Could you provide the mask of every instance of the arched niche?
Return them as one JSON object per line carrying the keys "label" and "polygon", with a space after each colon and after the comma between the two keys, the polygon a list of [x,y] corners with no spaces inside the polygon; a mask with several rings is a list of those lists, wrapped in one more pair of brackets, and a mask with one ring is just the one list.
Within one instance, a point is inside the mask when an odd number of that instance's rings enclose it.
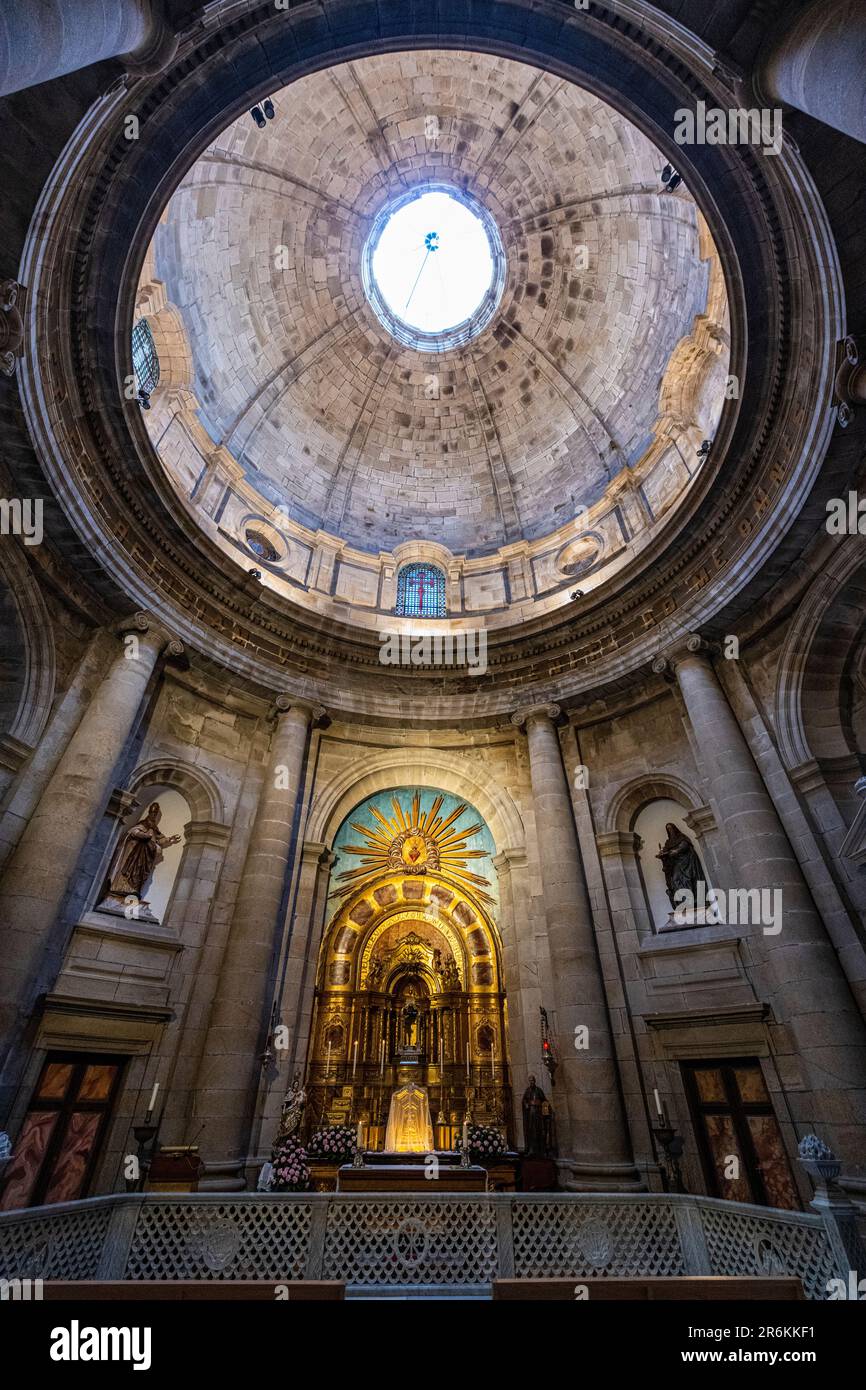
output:
{"label": "arched niche", "polygon": [[687,820],[688,808],[670,797],[648,800],[635,817],[632,828],[639,841],[638,859],[649,915],[655,930],[659,931],[668,925],[672,908],[666,892],[666,882],[662,864],[657,856],[667,837],[667,825],[672,824],[690,840],[701,860],[705,872],[706,892],[710,892],[709,872],[693,830]]}
{"label": "arched niche", "polygon": [[671,822],[691,841],[701,862],[708,894],[718,874],[718,857],[711,841],[717,826],[710,808],[702,805],[696,792],[682,777],[666,772],[652,777],[642,776],[618,788],[609,801],[605,818],[607,829],[599,837],[599,844],[607,862],[614,856],[626,884],[633,913],[639,927],[653,933],[671,929],[671,905],[667,896],[664,870],[657,856],[667,837],[666,826]]}

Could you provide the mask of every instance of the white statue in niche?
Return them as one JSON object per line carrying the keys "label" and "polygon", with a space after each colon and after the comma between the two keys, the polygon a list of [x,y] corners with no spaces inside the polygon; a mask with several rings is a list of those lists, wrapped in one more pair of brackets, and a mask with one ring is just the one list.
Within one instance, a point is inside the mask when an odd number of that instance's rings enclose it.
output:
{"label": "white statue in niche", "polygon": [[429,1153],[433,1151],[434,1139],[427,1092],[414,1081],[409,1081],[392,1094],[385,1136],[385,1151],[403,1153]]}

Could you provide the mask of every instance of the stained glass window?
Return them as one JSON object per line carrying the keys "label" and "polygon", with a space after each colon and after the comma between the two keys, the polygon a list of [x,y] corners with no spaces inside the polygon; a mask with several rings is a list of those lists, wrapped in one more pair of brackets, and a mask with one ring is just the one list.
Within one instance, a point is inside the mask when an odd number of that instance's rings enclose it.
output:
{"label": "stained glass window", "polygon": [[132,335],[132,355],[133,369],[137,379],[139,390],[148,396],[155,390],[160,378],[159,360],[152,334],[146,319],[140,319],[134,325]]}
{"label": "stained glass window", "polygon": [[410,617],[441,618],[446,616],[445,573],[431,564],[416,563],[403,567],[398,576],[396,615]]}

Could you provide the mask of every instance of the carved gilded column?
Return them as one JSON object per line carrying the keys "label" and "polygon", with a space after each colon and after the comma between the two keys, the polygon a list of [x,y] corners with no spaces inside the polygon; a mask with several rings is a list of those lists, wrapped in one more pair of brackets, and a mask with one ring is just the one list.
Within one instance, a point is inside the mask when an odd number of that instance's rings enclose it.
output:
{"label": "carved gilded column", "polygon": [[[743,927],[757,962],[758,985],[772,1008],[774,1049],[782,1074],[792,1078],[786,1090],[793,1121],[801,1134],[814,1127],[845,1159],[862,1161],[864,1151],[863,1108],[866,1103],[866,1028],[780,820],[743,733],[714,670],[707,644],[696,634],[653,664],[655,672],[675,675],[695,737],[703,769],[728,840],[737,894],[758,889]],[[780,908],[778,922],[770,913]]]}
{"label": "carved gilded column", "polygon": [[544,902],[550,950],[560,1067],[555,1088],[560,1157],[566,1160],[571,1176],[567,1186],[581,1190],[606,1190],[639,1186],[630,1148],[602,974],[568,786],[555,722],[560,712],[556,705],[545,705],[516,713],[511,721],[526,728]]}
{"label": "carved gilded column", "polygon": [[268,1016],[283,917],[296,814],[311,724],[325,712],[319,706],[280,695],[274,707],[274,728],[257,810],[235,903],[216,993],[211,1009],[206,1042],[197,1084],[196,1119],[207,1126],[203,1142],[213,1167],[232,1172],[239,1183],[248,1152],[261,1072],[260,1058],[268,1032]]}
{"label": "carved gilded column", "polygon": [[67,941],[62,909],[81,853],[104,809],[113,783],[115,769],[137,720],[145,692],[163,649],[179,656],[184,649],[141,612],[121,626],[122,642],[58,762],[6,866],[0,886],[0,1016],[5,1054],[0,1115],[5,1118],[20,1076],[21,1060],[17,1044],[39,996],[53,985]]}

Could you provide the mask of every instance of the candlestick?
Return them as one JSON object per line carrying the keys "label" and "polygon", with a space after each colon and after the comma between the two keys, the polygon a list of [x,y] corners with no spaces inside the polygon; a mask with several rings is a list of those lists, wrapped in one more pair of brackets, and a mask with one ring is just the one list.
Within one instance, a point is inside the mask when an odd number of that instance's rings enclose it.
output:
{"label": "candlestick", "polygon": [[159,1082],[155,1082],[146,1114],[149,1116],[152,1113],[155,1107],[157,1095],[159,1090]]}

